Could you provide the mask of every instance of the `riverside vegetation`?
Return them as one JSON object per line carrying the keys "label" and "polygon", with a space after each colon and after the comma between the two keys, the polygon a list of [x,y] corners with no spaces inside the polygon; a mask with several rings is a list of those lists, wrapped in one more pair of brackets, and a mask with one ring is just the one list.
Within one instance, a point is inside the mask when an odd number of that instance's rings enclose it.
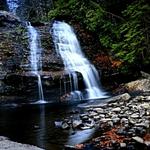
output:
{"label": "riverside vegetation", "polygon": [[[126,72],[140,70],[140,69],[149,65],[150,57],[149,46],[150,48],[149,37],[149,32],[150,32],[149,28],[150,18],[149,19],[150,13],[150,8],[147,0],[135,0],[129,1],[131,0],[115,1],[116,0],[110,1],[104,1],[90,0],[82,1],[74,0],[64,1],[59,0],[54,2],[54,6],[52,10],[49,11],[48,16],[51,19],[59,18],[63,20],[64,19],[70,21],[80,22],[85,28],[94,33],[94,35],[101,44],[101,48],[112,57],[121,61],[119,64],[122,71]],[[98,50],[93,47],[93,53]]]}

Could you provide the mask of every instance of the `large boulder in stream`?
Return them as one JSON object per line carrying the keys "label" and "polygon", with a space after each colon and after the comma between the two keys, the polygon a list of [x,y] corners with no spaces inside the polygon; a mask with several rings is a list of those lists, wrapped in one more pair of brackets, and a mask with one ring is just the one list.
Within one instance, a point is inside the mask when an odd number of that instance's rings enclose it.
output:
{"label": "large boulder in stream", "polygon": [[136,79],[138,80],[133,81],[123,84],[122,84],[113,92],[116,94],[125,93],[123,92],[128,92],[134,94],[140,94],[140,93],[145,95],[146,93],[146,95],[150,94],[150,74],[146,73],[142,71],[141,70],[141,74],[142,78],[140,79]]}
{"label": "large boulder in stream", "polygon": [[150,92],[150,79],[142,79],[134,81],[128,83],[124,85],[126,89],[130,92]]}

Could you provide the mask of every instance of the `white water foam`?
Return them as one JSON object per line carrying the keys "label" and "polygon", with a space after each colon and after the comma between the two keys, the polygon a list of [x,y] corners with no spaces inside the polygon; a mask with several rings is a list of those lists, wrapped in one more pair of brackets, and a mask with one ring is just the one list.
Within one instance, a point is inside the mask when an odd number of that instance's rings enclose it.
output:
{"label": "white water foam", "polygon": [[[52,29],[51,31],[55,47],[57,54],[60,55],[64,63],[65,69],[68,73],[72,75],[73,81],[72,86],[73,84],[74,90],[73,92],[77,94],[78,92],[78,96],[87,99],[93,99],[104,98],[108,97],[105,92],[103,92],[101,88],[99,83],[100,81],[98,73],[96,69],[88,60],[84,55],[81,50],[81,48],[76,36],[71,26],[64,22],[56,21],[53,24]],[[81,93],[78,88],[78,78],[76,72],[77,72],[81,73],[85,84],[86,88],[84,93],[86,93],[85,95]]]}
{"label": "white water foam", "polygon": [[28,29],[29,37],[30,54],[30,58],[31,72],[37,76],[38,80],[38,87],[39,99],[38,103],[46,103],[44,99],[43,89],[41,79],[41,75],[40,77],[39,71],[41,71],[42,65],[41,54],[42,50],[40,41],[40,37],[36,29],[32,26],[31,25],[29,22],[27,28]]}
{"label": "white water foam", "polygon": [[13,13],[15,16],[17,8],[19,7],[18,2],[18,0],[7,0],[7,4],[8,6],[9,12]]}

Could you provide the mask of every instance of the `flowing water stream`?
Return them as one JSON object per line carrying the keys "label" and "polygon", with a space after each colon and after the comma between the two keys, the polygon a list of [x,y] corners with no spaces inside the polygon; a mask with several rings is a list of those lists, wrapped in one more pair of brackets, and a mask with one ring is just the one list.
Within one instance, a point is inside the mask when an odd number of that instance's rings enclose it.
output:
{"label": "flowing water stream", "polygon": [[9,12],[14,13],[12,14],[16,14],[16,11],[19,5],[18,4],[18,0],[7,0],[7,4]]}
{"label": "flowing water stream", "polygon": [[71,114],[74,119],[78,119],[79,115],[80,114],[72,114],[69,112],[73,112],[77,111],[81,112],[83,111],[76,107],[76,105],[71,105],[65,106],[60,104],[56,104],[54,105],[49,103],[40,105],[36,105],[26,104],[22,105],[18,104],[10,104],[1,106],[0,107],[0,135],[8,137],[12,140],[17,142],[29,144],[37,146],[45,149],[46,150],[62,150],[64,147],[64,145],[74,145],[79,143],[84,142],[92,137],[95,131],[95,129],[94,128],[86,130],[75,130],[73,131],[72,129],[66,130],[62,130],[61,128],[57,128],[55,125],[55,121],[61,121],[65,119],[63,118],[69,118]]}
{"label": "flowing water stream", "polygon": [[41,79],[41,75],[40,77],[39,71],[43,70],[42,69],[42,65],[41,54],[42,50],[40,42],[40,37],[36,29],[32,26],[30,25],[32,24],[28,23],[28,27],[27,25],[29,35],[29,39],[30,53],[30,59],[31,71],[36,77],[37,75],[38,81],[38,87],[39,97],[39,101],[36,103],[45,103],[44,97],[42,84]]}
{"label": "flowing water stream", "polygon": [[[81,48],[76,36],[71,26],[64,22],[56,21],[53,24],[52,29],[51,31],[56,51],[58,55],[60,55],[64,63],[65,69],[68,74],[72,76],[73,80],[71,84],[71,87],[73,84],[73,91],[70,93],[74,95],[78,94],[79,99],[90,99],[105,98],[107,97],[105,92],[103,92],[101,88],[99,83],[100,81],[98,73],[96,69],[88,60],[84,55],[81,50]],[[85,84],[85,89],[84,93],[86,94],[81,93],[78,88],[78,81],[77,72],[82,74],[83,79]]]}

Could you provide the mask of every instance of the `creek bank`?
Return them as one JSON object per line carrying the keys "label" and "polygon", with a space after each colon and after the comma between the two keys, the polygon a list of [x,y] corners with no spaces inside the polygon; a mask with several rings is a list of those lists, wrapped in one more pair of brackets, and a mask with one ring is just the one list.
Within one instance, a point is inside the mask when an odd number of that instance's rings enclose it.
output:
{"label": "creek bank", "polygon": [[0,149],[3,150],[44,150],[42,149],[32,145],[17,143],[18,142],[14,142],[5,137],[0,136]]}
{"label": "creek bank", "polygon": [[[69,146],[67,145],[65,149],[68,150],[74,149],[75,150],[79,149],[82,150],[140,150],[142,149],[147,150],[150,148],[150,87],[148,86],[150,81],[148,77],[148,79],[142,79],[130,82],[124,85],[130,85],[130,89],[129,87],[127,92],[107,99],[105,103],[94,103],[87,105],[80,105],[80,107],[84,108],[84,113],[80,114],[80,118],[77,120],[72,120],[72,118],[65,120],[62,124],[61,128],[66,129],[73,128],[73,130],[85,130],[91,128],[96,128],[96,136],[87,142],[73,146]],[[135,94],[135,92],[138,93],[139,94]]]}

